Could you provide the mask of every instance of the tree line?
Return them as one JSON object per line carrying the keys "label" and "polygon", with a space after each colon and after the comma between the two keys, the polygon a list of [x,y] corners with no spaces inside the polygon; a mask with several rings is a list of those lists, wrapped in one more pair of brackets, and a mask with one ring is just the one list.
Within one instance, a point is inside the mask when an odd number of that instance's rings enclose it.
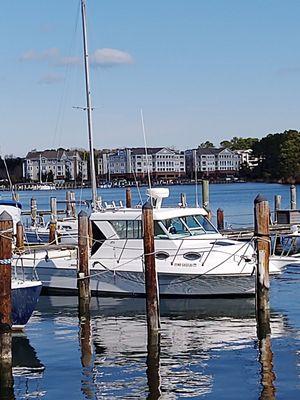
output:
{"label": "tree line", "polygon": [[[300,132],[296,130],[287,130],[282,133],[269,134],[261,139],[255,138],[251,138],[234,137],[230,140],[225,140],[219,143],[222,148],[228,148],[232,150],[243,150],[252,149],[252,156],[258,158],[258,165],[251,169],[245,164],[241,166],[240,176],[246,179],[269,181],[275,181],[285,183],[300,183]],[[203,148],[214,147],[213,143],[206,141],[198,146]]]}

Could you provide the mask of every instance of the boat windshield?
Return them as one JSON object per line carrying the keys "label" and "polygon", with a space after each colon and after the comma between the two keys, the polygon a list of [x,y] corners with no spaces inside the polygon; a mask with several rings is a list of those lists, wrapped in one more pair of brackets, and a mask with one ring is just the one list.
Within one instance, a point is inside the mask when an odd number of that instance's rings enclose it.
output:
{"label": "boat windshield", "polygon": [[169,233],[170,234],[175,237],[190,236],[202,235],[209,233],[218,233],[217,231],[207,218],[202,215],[190,215],[188,216],[176,217],[160,221],[164,226]]}

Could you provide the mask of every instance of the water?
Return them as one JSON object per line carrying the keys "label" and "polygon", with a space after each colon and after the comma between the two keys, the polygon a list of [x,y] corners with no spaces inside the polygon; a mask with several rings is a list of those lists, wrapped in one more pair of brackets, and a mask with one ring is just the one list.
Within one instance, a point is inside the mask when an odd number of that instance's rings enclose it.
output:
{"label": "water", "polygon": [[[191,299],[177,300],[165,299],[161,301],[161,327],[160,350],[158,354],[153,349],[147,353],[147,342],[144,299],[92,298],[90,317],[83,326],[79,324],[76,297],[41,297],[38,307],[26,329],[26,336],[14,338],[14,394],[16,399],[130,399],[141,398],[158,399],[267,399],[271,398],[286,399],[299,399],[300,388],[300,267],[290,267],[281,277],[272,280],[270,293],[271,297],[271,340],[263,343],[266,354],[261,357],[259,350],[262,344],[257,338],[253,299]],[[259,193],[263,193],[271,202],[275,194],[283,195],[283,206],[288,206],[290,187],[277,185],[249,184],[211,185],[211,203],[213,210],[221,206],[227,215],[233,215],[239,223],[252,223],[253,198]],[[186,192],[190,204],[193,198],[193,186],[173,186],[168,204],[176,204],[181,192]],[[124,200],[124,189],[107,189],[102,192],[105,200],[119,199]],[[49,201],[47,192],[35,192],[40,208],[46,207]],[[22,192],[21,201],[25,202],[32,196],[32,192]],[[63,199],[66,193],[58,191],[54,194]],[[243,218],[237,215],[244,214]]]}
{"label": "water", "polygon": [[[273,209],[274,201],[274,196],[278,194],[282,196],[282,208],[289,208],[290,202],[290,186],[288,185],[256,183],[235,183],[231,184],[210,184],[210,206],[214,216],[216,215],[216,211],[219,207],[223,209],[225,214],[225,222],[234,228],[253,224],[253,202],[258,193],[262,194],[270,203],[271,209]],[[66,190],[57,190],[55,191],[26,191],[20,192],[20,200],[23,205],[24,209],[30,209],[30,200],[33,196],[37,199],[38,209],[49,209],[49,196],[56,196],[58,201],[66,199]],[[170,197],[164,201],[164,205],[176,205],[180,202],[180,193],[186,193],[188,205],[195,206],[195,185],[175,185],[170,187]],[[117,204],[121,200],[125,205],[125,188],[114,188],[112,189],[99,189],[98,194],[102,197],[103,201],[110,203],[114,200]],[[132,188],[132,198],[133,204],[143,203],[146,199],[146,187],[140,187],[140,193],[134,188]],[[77,200],[84,200],[92,198],[90,189],[75,189],[76,197]],[[300,205],[300,185],[297,186],[297,201]],[[198,194],[199,204],[201,204],[201,186],[198,186]],[[1,198],[10,198],[10,194],[4,191]],[[59,204],[58,209],[65,209],[65,204]]]}

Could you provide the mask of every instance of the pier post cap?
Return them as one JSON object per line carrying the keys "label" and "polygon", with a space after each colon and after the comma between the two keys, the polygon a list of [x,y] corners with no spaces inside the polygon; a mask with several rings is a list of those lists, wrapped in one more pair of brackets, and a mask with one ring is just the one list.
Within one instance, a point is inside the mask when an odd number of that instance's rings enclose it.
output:
{"label": "pier post cap", "polygon": [[23,226],[23,223],[20,221],[18,221],[16,225],[17,226]]}
{"label": "pier post cap", "polygon": [[78,215],[78,218],[83,218],[88,216],[88,214],[83,210],[81,210]]}
{"label": "pier post cap", "polygon": [[142,211],[147,210],[152,210],[153,208],[153,207],[150,201],[149,200],[145,202],[142,207]]}
{"label": "pier post cap", "polygon": [[267,200],[262,194],[258,194],[255,199],[254,202],[254,204],[256,204],[267,201]]}
{"label": "pier post cap", "polygon": [[296,187],[294,184],[291,184],[290,188],[293,189]]}
{"label": "pier post cap", "polygon": [[223,213],[223,209],[219,207],[217,210],[217,212],[220,211],[218,212],[222,211]]}
{"label": "pier post cap", "polygon": [[11,215],[6,211],[3,211],[0,215],[0,221],[11,221],[13,220]]}

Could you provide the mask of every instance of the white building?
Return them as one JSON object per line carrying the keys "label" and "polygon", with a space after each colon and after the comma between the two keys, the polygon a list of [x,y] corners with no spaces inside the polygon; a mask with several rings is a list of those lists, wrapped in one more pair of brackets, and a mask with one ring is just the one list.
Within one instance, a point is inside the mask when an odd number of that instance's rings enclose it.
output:
{"label": "white building", "polygon": [[237,150],[233,151],[240,157],[240,162],[241,166],[242,164],[246,165],[251,169],[252,169],[258,165],[259,161],[258,157],[253,156],[253,150],[251,149],[248,149],[244,150]]}
{"label": "white building", "polygon": [[88,179],[87,168],[87,160],[83,159],[78,150],[69,150],[59,149],[57,150],[52,150],[38,151],[34,150],[29,152],[26,157],[23,164],[23,177],[32,181],[51,181],[52,179],[55,181],[70,180],[81,179],[86,180]]}
{"label": "white building", "polygon": [[240,166],[240,158],[238,154],[227,148],[202,148],[198,147],[197,149],[193,149],[185,151],[187,173],[192,177],[196,170],[199,172],[207,174],[218,173],[226,174],[230,172],[233,173],[238,171]]}

